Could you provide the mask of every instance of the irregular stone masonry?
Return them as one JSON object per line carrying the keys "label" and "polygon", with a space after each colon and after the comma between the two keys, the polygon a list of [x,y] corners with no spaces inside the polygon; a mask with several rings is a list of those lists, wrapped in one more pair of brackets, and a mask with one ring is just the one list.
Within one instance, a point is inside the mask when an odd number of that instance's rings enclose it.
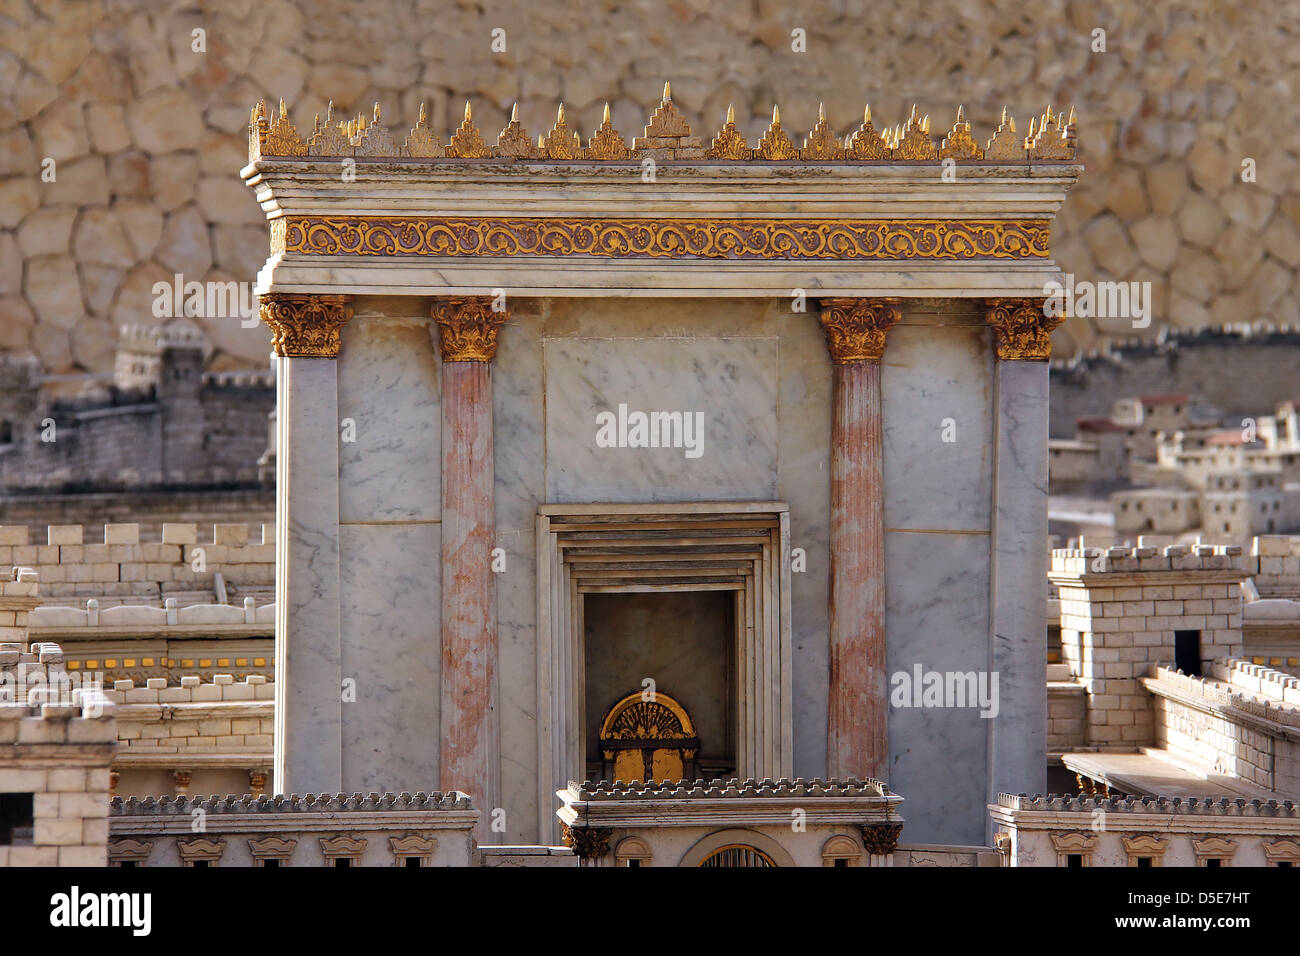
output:
{"label": "irregular stone masonry", "polygon": [[[1235,545],[1170,545],[1162,549],[1153,547],[1112,547],[1104,550],[1097,548],[1071,549],[1053,549],[1052,554],[1051,573],[1072,574],[1122,572],[1220,570],[1247,570],[1242,547]],[[1094,568],[1094,562],[1104,557],[1104,565]]]}
{"label": "irregular stone masonry", "polygon": [[45,544],[31,542],[27,526],[0,526],[0,567],[18,563],[38,570],[46,603],[68,603],[69,599],[95,597],[104,602],[125,603],[130,599],[155,601],[170,593],[195,592],[213,594],[218,571],[230,592],[241,588],[268,591],[274,587],[275,551],[275,525],[269,524],[251,528],[245,524],[214,524],[210,536],[200,537],[196,524],[164,523],[159,542],[141,542],[138,524],[111,524],[91,530],[80,525],[49,525]]}
{"label": "irregular stone masonry", "polygon": [[1258,594],[1263,598],[1283,597],[1300,600],[1300,536],[1271,535],[1255,537],[1252,546],[1252,553],[1246,557],[1246,569],[1250,571]]}
{"label": "irregular stone masonry", "polygon": [[1300,805],[1292,801],[1229,799],[1148,797],[1132,798],[1061,795],[1022,794],[1014,795],[1003,793],[998,796],[998,805],[1010,809],[1031,811],[1088,812],[1099,810],[1109,813],[1192,815],[1204,815],[1234,817],[1286,817],[1300,819]]}

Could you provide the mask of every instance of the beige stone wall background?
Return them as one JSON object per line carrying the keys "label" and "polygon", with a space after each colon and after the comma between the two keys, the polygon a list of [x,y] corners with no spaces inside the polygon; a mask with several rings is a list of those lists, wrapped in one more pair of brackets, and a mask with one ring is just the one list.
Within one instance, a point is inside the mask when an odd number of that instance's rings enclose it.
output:
{"label": "beige stone wall background", "polygon": [[[549,128],[560,99],[586,140],[607,99],[623,135],[639,134],[666,78],[698,134],[712,136],[732,101],[745,134],[757,140],[778,101],[786,129],[800,136],[814,123],[819,100],[840,134],[855,128],[869,100],[877,126],[902,121],[915,101],[941,135],[962,102],[980,140],[990,136],[1004,102],[1024,129],[1045,104],[1079,107],[1080,158],[1088,170],[1062,211],[1052,244],[1059,263],[1081,279],[1151,280],[1156,301],[1152,329],[1263,320],[1296,325],[1300,246],[1296,85],[1300,72],[1300,5],[1257,0],[1146,4],[1070,0],[861,4],[840,0],[530,2],[234,0],[221,1],[0,0],[0,350],[38,355],[48,372],[109,371],[117,326],[126,322],[153,322],[151,286],[179,272],[188,280],[251,280],[267,255],[265,219],[236,173],[245,162],[248,109],[259,97],[285,98],[300,130],[333,98],[344,116],[380,103],[396,135],[427,101],[431,126],[449,135],[468,97],[482,131],[493,139],[516,101],[533,136]],[[200,321],[216,348],[210,368],[263,366],[270,336],[230,318]],[[1102,331],[1132,334],[1127,320],[1108,330],[1073,318],[1057,336],[1058,355],[1088,344]],[[1242,158],[1256,159],[1258,182],[1240,182]],[[506,30],[506,53],[492,52],[492,30]],[[42,160],[55,159],[56,182],[41,182]],[[192,52],[192,30],[205,30],[206,53]],[[1096,28],[1106,30],[1106,53],[1090,50]],[[806,53],[791,50],[795,28],[806,30]]]}

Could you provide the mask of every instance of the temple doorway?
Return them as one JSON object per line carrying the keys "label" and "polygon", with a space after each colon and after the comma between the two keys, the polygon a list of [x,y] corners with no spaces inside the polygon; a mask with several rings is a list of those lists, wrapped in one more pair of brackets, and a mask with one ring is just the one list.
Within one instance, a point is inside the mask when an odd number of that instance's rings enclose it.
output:
{"label": "temple doorway", "polygon": [[630,593],[591,593],[584,595],[584,628],[586,773],[589,779],[646,780],[648,770],[654,780],[725,777],[736,774],[736,713],[734,683],[735,592],[716,590],[656,590]]}

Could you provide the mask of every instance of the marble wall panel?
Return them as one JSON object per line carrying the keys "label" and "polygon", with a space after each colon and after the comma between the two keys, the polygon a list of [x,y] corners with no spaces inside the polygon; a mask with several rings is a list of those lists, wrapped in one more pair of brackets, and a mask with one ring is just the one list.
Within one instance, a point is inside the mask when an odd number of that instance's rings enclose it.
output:
{"label": "marble wall panel", "polygon": [[440,527],[436,522],[398,525],[343,525],[340,529],[340,619],[344,636],[341,675],[355,680],[355,701],[342,704],[343,789],[348,792],[438,790],[440,653],[439,615],[440,599]]}
{"label": "marble wall panel", "polygon": [[[989,536],[981,534],[932,534],[887,531],[885,551],[888,572],[886,578],[887,678],[902,672],[911,677],[918,663],[927,671],[989,671]],[[983,844],[985,832],[989,721],[980,717],[977,707],[898,707],[891,704],[889,711],[890,766],[888,784],[904,797],[905,840],[910,843]]]}
{"label": "marble wall panel", "polygon": [[341,353],[338,361],[339,393],[337,433],[344,418],[353,420],[355,441],[342,440],[339,445],[340,518],[343,522],[438,520],[440,509],[441,436],[439,363],[427,308],[415,315],[420,299],[380,301],[406,303],[379,316],[366,298],[358,302],[358,314],[343,328]]}

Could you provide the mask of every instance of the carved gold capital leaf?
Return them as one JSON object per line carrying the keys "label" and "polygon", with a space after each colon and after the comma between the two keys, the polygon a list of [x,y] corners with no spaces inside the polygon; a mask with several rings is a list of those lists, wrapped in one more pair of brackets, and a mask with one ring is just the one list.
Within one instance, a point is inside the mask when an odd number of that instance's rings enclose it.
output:
{"label": "carved gold capital leaf", "polygon": [[885,349],[887,331],[901,320],[901,300],[897,298],[861,298],[838,297],[820,299],[820,319],[826,335],[833,364],[853,364],[879,361]]}
{"label": "carved gold capital leaf", "polygon": [[508,319],[508,312],[493,310],[491,296],[457,296],[435,300],[431,312],[439,328],[440,351],[444,362],[492,362],[496,352],[498,332]]}
{"label": "carved gold capital leaf", "polygon": [[612,835],[612,828],[571,827],[567,824],[562,823],[562,840],[564,844],[574,850],[575,854],[583,859],[599,858],[609,853],[609,842]]}
{"label": "carved gold capital leaf", "polygon": [[340,350],[340,330],[352,316],[351,297],[335,294],[326,295],[279,293],[266,293],[260,299],[260,317],[273,331],[272,345],[276,355],[286,357],[336,358]]}
{"label": "carved gold capital leaf", "polygon": [[1000,298],[986,300],[986,321],[995,330],[997,354],[1000,360],[1047,361],[1051,354],[1050,333],[1062,323],[1063,316],[1047,316],[1044,311],[1044,300],[1035,298]]}
{"label": "carved gold capital leaf", "polygon": [[895,852],[904,825],[900,822],[867,824],[862,827],[863,844],[868,853],[872,855],[888,855]]}

